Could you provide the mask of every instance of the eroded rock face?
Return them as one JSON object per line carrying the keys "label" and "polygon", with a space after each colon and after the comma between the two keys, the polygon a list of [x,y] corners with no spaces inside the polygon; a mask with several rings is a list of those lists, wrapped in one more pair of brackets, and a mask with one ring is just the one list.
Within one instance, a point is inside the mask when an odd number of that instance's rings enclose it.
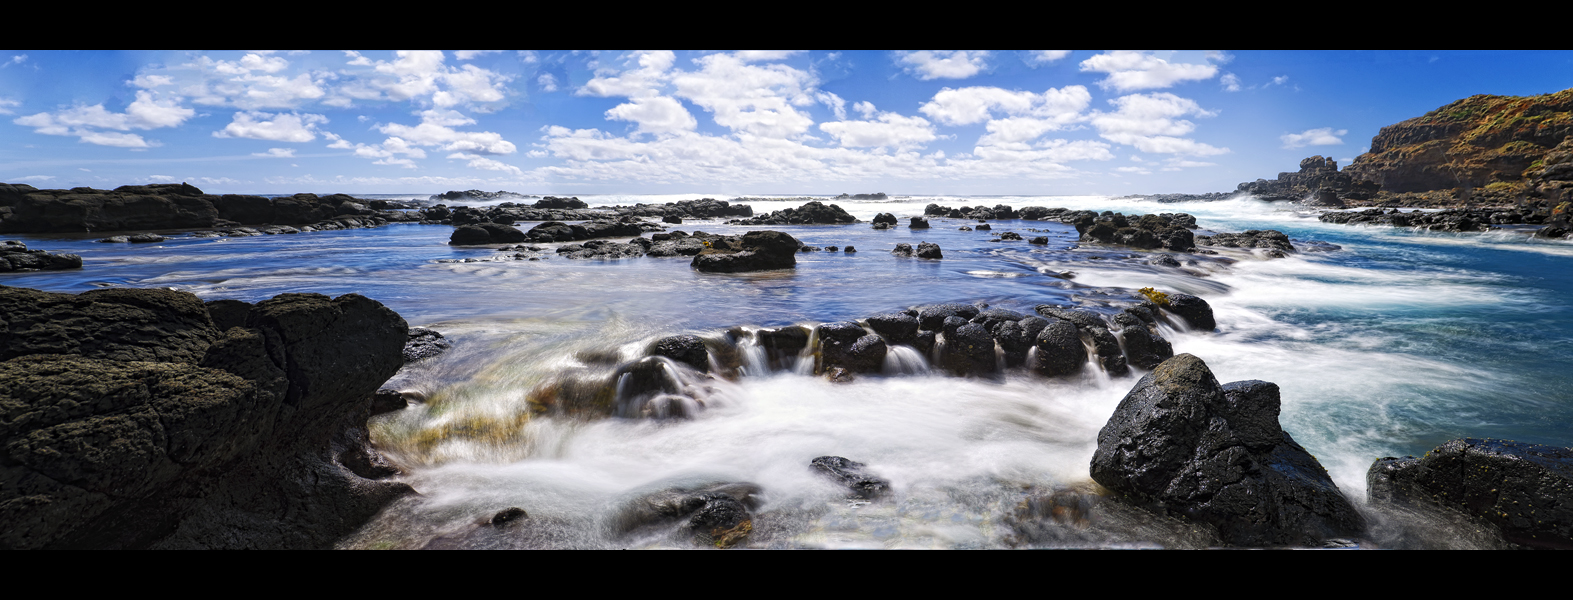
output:
{"label": "eroded rock face", "polygon": [[12,240],[0,241],[0,272],[19,271],[63,270],[81,268],[82,262],[80,255],[73,254],[53,253],[38,249],[29,250],[23,242]]}
{"label": "eroded rock face", "polygon": [[1367,474],[1369,497],[1374,502],[1430,502],[1457,510],[1495,526],[1508,541],[1533,547],[1573,549],[1573,449],[1502,440],[1467,438],[1447,442],[1421,457],[1387,457],[1377,460]]}
{"label": "eroded rock face", "polygon": [[1220,385],[1203,362],[1194,356],[1183,353],[1160,364],[1130,391],[1098,436],[1098,447],[1091,464],[1091,475],[1098,483],[1136,502],[1215,526],[1225,542],[1243,546],[1316,545],[1325,539],[1359,534],[1364,522],[1317,461],[1278,426],[1279,398],[1276,384],[1252,380]]}
{"label": "eroded rock face", "polygon": [[0,287],[7,329],[5,362],[0,362],[0,445],[8,456],[0,466],[0,521],[17,525],[0,532],[0,548],[325,548],[359,526],[394,499],[413,490],[401,483],[376,480],[397,472],[370,447],[365,427],[372,393],[399,369],[408,327],[398,315],[374,301],[352,294],[333,299],[313,294],[285,294],[242,311],[220,303],[221,322],[245,321],[220,332],[202,302],[190,294],[165,290],[97,290],[76,296]]}

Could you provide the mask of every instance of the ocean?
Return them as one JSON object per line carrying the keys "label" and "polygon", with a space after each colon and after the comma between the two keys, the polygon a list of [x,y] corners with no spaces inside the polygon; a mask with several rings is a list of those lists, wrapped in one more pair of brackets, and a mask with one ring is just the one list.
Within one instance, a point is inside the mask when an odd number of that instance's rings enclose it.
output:
{"label": "ocean", "polygon": [[[157,244],[95,244],[100,235],[16,235],[31,248],[82,255],[82,270],[0,275],[0,284],[69,293],[110,286],[175,288],[211,299],[262,300],[283,292],[358,293],[386,304],[415,326],[434,327],[456,344],[451,352],[405,369],[390,384],[427,400],[371,421],[373,439],[422,495],[399,502],[341,546],[348,548],[418,548],[512,505],[525,509],[541,529],[541,548],[684,547],[669,534],[617,535],[607,523],[634,498],[650,491],[709,482],[749,482],[761,489],[751,548],[991,548],[1029,546],[1176,547],[1184,542],[1142,526],[1024,542],[1017,521],[1025,499],[1056,491],[1085,489],[1098,431],[1143,371],[1113,378],[1090,366],[1079,377],[1055,381],[1012,372],[1002,380],[952,378],[932,372],[917,350],[893,351],[886,374],[835,385],[794,364],[771,370],[742,347],[746,375],[735,380],[689,381],[703,401],[688,419],[580,419],[531,413],[527,397],[542,385],[609,374],[600,357],[632,360],[655,338],[686,333],[715,338],[731,328],[755,329],[848,320],[940,302],[981,302],[1030,314],[1036,304],[1120,307],[1138,287],[1196,294],[1214,307],[1217,332],[1164,330],[1176,352],[1200,356],[1222,382],[1259,378],[1281,386],[1283,428],[1323,463],[1341,490],[1363,507],[1366,471],[1377,457],[1421,454],[1447,440],[1469,435],[1573,447],[1573,281],[1573,243],[1529,238],[1528,230],[1454,233],[1324,224],[1302,208],[1249,200],[1168,204],[1100,196],[898,196],[876,202],[826,198],[865,222],[850,225],[738,226],[695,219],[668,229],[728,234],[775,228],[814,246],[856,246],[857,252],[802,252],[793,271],[699,274],[686,257],[585,260],[493,261],[494,249],[447,246],[450,225],[393,224],[381,228],[235,238],[174,237]],[[1181,267],[1153,265],[1154,252],[1077,243],[1073,227],[1055,222],[998,220],[991,231],[960,231],[966,220],[930,217],[931,230],[910,230],[906,220],[931,202],[951,207],[1007,204],[1140,213],[1187,212],[1211,232],[1278,229],[1309,251],[1274,260],[1242,249],[1211,256],[1178,255]],[[860,461],[892,484],[890,500],[855,502],[807,467],[824,454]],[[728,195],[580,195],[593,207]],[[895,243],[938,242],[943,260],[893,257]],[[875,231],[866,222],[882,211],[902,217],[898,229]],[[802,204],[793,200],[750,201],[756,215]],[[1005,231],[1049,238],[1048,245],[996,240]]]}

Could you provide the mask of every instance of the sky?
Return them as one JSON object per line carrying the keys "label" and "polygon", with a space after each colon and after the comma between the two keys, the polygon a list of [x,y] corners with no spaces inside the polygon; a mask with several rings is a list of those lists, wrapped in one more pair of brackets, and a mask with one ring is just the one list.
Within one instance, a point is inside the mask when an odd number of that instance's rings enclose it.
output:
{"label": "sky", "polygon": [[1239,183],[1298,169],[1300,159],[1321,154],[1347,166],[1382,128],[1474,94],[1526,96],[1573,88],[1573,51],[302,51],[50,51],[0,50],[0,181],[48,189],[187,181],[209,193],[427,194],[466,189],[544,194],[727,194],[1062,195],[1232,191]]}

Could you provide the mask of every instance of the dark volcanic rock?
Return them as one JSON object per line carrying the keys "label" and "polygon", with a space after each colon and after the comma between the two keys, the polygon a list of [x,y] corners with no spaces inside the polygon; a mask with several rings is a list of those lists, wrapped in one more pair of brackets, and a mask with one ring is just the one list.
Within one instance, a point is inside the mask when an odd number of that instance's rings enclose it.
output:
{"label": "dark volcanic rock", "polygon": [[0,548],[327,548],[410,489],[406,484],[373,480],[397,472],[370,447],[365,426],[374,392],[400,368],[407,327],[402,318],[378,303],[352,294],[333,300],[315,294],[285,294],[245,310],[245,325],[217,332],[205,306],[193,295],[165,290],[100,290],[74,296],[0,287],[7,329],[5,362],[0,362],[0,404],[8,415],[0,427],[0,443],[11,457],[0,471],[0,521],[11,524],[0,533]]}
{"label": "dark volcanic rock", "polygon": [[844,224],[857,222],[857,219],[835,204],[827,205],[818,201],[811,201],[795,209],[789,208],[744,220],[729,221],[730,224],[745,225],[778,225],[801,224]]}
{"label": "dark volcanic rock", "polygon": [[1494,525],[1509,542],[1539,548],[1573,549],[1573,449],[1501,440],[1465,438],[1444,443],[1423,457],[1381,458],[1373,464],[1366,477],[1371,501],[1431,502],[1457,510]]}
{"label": "dark volcanic rock", "polygon": [[920,242],[916,250],[916,255],[918,258],[937,259],[942,259],[943,255],[941,249],[937,244],[925,242]]}
{"label": "dark volcanic rock", "polygon": [[910,219],[909,229],[923,229],[930,228],[930,225],[926,219],[922,217],[915,216]]}
{"label": "dark volcanic rock", "polygon": [[703,342],[697,335],[678,335],[664,338],[656,341],[649,349],[649,355],[663,356],[685,364],[700,372],[709,372],[709,357],[708,352]]}
{"label": "dark volcanic rock", "polygon": [[890,491],[890,485],[888,481],[868,472],[865,464],[836,456],[821,456],[812,460],[810,466],[848,489],[855,497],[872,500],[882,497]]}
{"label": "dark volcanic rock", "polygon": [[739,272],[791,268],[796,266],[795,254],[802,243],[786,233],[766,230],[749,232],[740,238],[740,250],[722,249],[712,246],[694,257],[691,267],[704,272]]}
{"label": "dark volcanic rock", "polygon": [[449,244],[454,246],[467,245],[478,245],[512,243],[523,242],[527,240],[525,233],[511,226],[492,223],[482,223],[475,225],[464,225],[456,228],[450,239]]}
{"label": "dark volcanic rock", "polygon": [[1292,253],[1296,252],[1287,235],[1277,230],[1248,230],[1242,233],[1221,233],[1210,236],[1195,236],[1195,242],[1200,245],[1214,246],[1234,248],[1264,248],[1278,250],[1284,253]]}
{"label": "dark volcanic rock", "polygon": [[1206,331],[1213,331],[1217,326],[1210,305],[1204,300],[1198,297],[1187,294],[1176,293],[1168,295],[1168,303],[1162,307],[1183,318],[1191,328]]}
{"label": "dark volcanic rock", "polygon": [[615,534],[627,536],[675,526],[676,532],[698,544],[723,548],[730,547],[745,540],[753,528],[751,511],[758,508],[760,487],[747,483],[732,483],[700,487],[676,487],[645,495],[626,503],[612,520],[611,526]]}
{"label": "dark volcanic rock", "polygon": [[1244,546],[1317,545],[1327,538],[1358,535],[1364,522],[1317,461],[1278,426],[1279,398],[1276,384],[1251,380],[1220,386],[1206,365],[1194,356],[1182,354],[1166,361],[1136,384],[1099,434],[1098,447],[1090,467],[1093,480],[1131,500],[1214,526],[1227,543]]}
{"label": "dark volcanic rock", "polygon": [[1053,319],[1039,331],[1034,341],[1036,348],[1036,371],[1041,375],[1052,377],[1079,373],[1087,362],[1087,352],[1079,336],[1076,326],[1068,321]]}
{"label": "dark volcanic rock", "polygon": [[408,332],[408,339],[403,349],[404,362],[409,363],[439,355],[451,348],[452,344],[448,341],[438,332],[431,329],[419,327],[411,327]]}
{"label": "dark volcanic rock", "polygon": [[903,313],[885,313],[872,316],[867,319],[868,325],[892,344],[912,344],[918,330],[918,319],[914,316]]}
{"label": "dark volcanic rock", "polygon": [[0,242],[0,272],[15,272],[74,269],[83,267],[80,255],[70,254],[50,253],[43,250],[29,250],[23,242],[11,240]]}

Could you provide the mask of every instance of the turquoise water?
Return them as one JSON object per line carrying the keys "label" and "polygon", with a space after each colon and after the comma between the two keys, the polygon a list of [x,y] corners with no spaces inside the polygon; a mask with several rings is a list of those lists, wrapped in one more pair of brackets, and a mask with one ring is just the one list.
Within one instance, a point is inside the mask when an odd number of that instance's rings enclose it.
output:
{"label": "turquoise water", "polygon": [[[1295,240],[1334,243],[1343,249],[1268,260],[1240,250],[1178,268],[1147,265],[1152,253],[1075,244],[1075,230],[1057,223],[997,221],[993,231],[1049,236],[1049,246],[990,241],[990,232],[958,231],[964,220],[932,219],[932,230],[873,231],[868,225],[775,227],[814,245],[856,245],[859,253],[803,253],[794,271],[725,275],[695,273],[685,259],[563,260],[439,263],[440,259],[492,257],[492,249],[448,247],[452,227],[403,224],[374,229],[224,239],[176,238],[154,245],[101,244],[66,236],[13,236],[36,248],[83,255],[81,271],[0,275],[0,284],[72,293],[105,286],[173,287],[210,299],[260,300],[282,292],[360,293],[391,306],[413,324],[436,327],[458,343],[452,354],[405,371],[392,383],[444,400],[388,417],[373,428],[425,499],[381,521],[378,535],[418,539],[511,504],[574,524],[576,547],[617,547],[588,526],[629,491],[694,476],[754,481],[772,492],[765,511],[819,507],[835,495],[800,467],[815,455],[839,454],[876,466],[905,500],[884,517],[832,507],[792,538],[798,547],[994,547],[1000,538],[998,515],[1020,486],[1061,487],[1084,481],[1097,431],[1139,374],[1113,379],[1092,372],[1073,382],[1016,377],[998,383],[915,374],[832,386],[814,378],[781,372],[718,385],[704,413],[683,424],[517,418],[499,435],[420,436],[463,421],[515,419],[529,390],[554,376],[586,369],[574,353],[610,347],[629,356],[658,335],[853,319],[921,304],[978,300],[1027,312],[1038,303],[1118,305],[1140,286],[1198,294],[1212,303],[1220,325],[1216,333],[1168,331],[1176,350],[1201,356],[1222,381],[1261,378],[1281,385],[1284,428],[1321,460],[1347,495],[1363,500],[1365,471],[1378,456],[1420,454],[1450,438],[1483,436],[1573,447],[1573,318],[1573,243],[1530,239],[1521,232],[1455,234],[1332,225],[1267,203],[1244,201],[1164,205],[1099,197],[950,197],[838,203],[865,222],[878,212],[921,215],[923,205],[1035,205],[1131,212],[1190,212],[1208,230],[1280,229]],[[946,253],[940,262],[893,257],[891,246],[936,241]],[[660,202],[701,196],[582,196],[593,205]],[[703,220],[671,228],[731,234],[749,229]],[[756,202],[756,214],[786,207]]]}

